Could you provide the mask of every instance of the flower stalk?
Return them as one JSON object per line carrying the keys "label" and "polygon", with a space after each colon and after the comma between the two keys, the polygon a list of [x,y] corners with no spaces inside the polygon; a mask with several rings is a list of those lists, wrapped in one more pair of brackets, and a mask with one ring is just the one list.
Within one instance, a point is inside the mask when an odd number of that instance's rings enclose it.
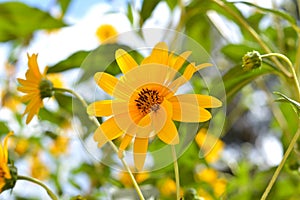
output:
{"label": "flower stalk", "polygon": [[176,152],[175,145],[171,145],[173,160],[174,158],[174,163],[173,161],[174,167],[175,178],[176,184],[176,194],[177,200],[180,200],[180,184],[179,169],[178,165]]}
{"label": "flower stalk", "polygon": [[23,180],[31,182],[40,186],[45,189],[47,193],[52,200],[59,200],[57,196],[53,193],[55,192],[52,192],[50,188],[48,188],[45,184],[38,180],[34,178],[20,175],[18,175],[17,179],[19,180]]}

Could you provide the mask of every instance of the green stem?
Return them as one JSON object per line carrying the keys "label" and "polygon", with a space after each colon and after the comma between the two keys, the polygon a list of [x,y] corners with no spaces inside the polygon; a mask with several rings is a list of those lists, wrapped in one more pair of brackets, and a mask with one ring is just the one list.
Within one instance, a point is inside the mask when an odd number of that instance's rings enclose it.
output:
{"label": "green stem", "polygon": [[[267,197],[274,184],[278,177],[286,161],[297,141],[300,135],[300,128],[299,126],[298,130],[292,139],[285,153],[283,158],[273,175],[269,183],[262,196],[260,200],[265,200]],[[300,121],[299,122],[300,124]]]}
{"label": "green stem", "polygon": [[38,180],[34,178],[20,175],[18,175],[17,179],[19,180],[23,180],[31,182],[40,186],[44,188],[49,196],[52,200],[58,200],[58,198],[45,184]]}
{"label": "green stem", "polygon": [[[124,159],[124,158],[121,157],[120,159],[124,167],[129,174],[130,177],[132,181],[138,195],[140,199],[141,200],[145,200],[145,199],[142,193],[140,188],[137,183],[131,171],[129,166]],[[66,92],[71,94],[75,96],[82,104],[86,109],[88,106],[88,104],[86,102],[79,94],[72,90],[64,88],[55,88],[52,90],[59,92]],[[120,153],[119,152],[118,148],[116,146],[113,142],[109,140],[108,142],[116,154]],[[90,120],[92,120],[97,127],[101,125],[100,124],[98,121],[95,116],[90,116]]]}
{"label": "green stem", "polygon": [[176,187],[176,192],[177,200],[180,200],[180,184],[179,171],[177,159],[176,150],[174,145],[171,145],[173,160],[174,158],[174,171],[175,175]]}
{"label": "green stem", "polygon": [[288,65],[291,71],[293,80],[294,80],[294,83],[297,90],[298,96],[298,100],[300,100],[300,88],[298,78],[297,76],[294,68],[293,65],[289,59],[289,58],[282,54],[278,53],[267,53],[269,54],[265,54],[260,57],[263,58],[275,56],[285,61]]}
{"label": "green stem", "polygon": [[[239,15],[233,10],[220,0],[211,0],[213,1],[219,6],[236,19],[252,36],[258,43],[266,53],[272,53],[272,51],[270,49],[264,42],[260,37],[256,31]],[[273,61],[283,73],[285,76],[290,77],[292,76],[276,58],[273,59]]]}

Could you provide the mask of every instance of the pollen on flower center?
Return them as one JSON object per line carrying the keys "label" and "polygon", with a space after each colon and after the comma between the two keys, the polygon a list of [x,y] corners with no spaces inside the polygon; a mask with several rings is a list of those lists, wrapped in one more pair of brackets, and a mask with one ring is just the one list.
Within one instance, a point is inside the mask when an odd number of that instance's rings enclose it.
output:
{"label": "pollen on flower center", "polygon": [[160,104],[163,102],[163,98],[162,97],[157,90],[153,90],[146,88],[144,90],[144,88],[138,93],[138,97],[139,98],[135,99],[136,105],[140,112],[144,115],[145,115],[151,112],[152,111],[156,112],[160,108]]}

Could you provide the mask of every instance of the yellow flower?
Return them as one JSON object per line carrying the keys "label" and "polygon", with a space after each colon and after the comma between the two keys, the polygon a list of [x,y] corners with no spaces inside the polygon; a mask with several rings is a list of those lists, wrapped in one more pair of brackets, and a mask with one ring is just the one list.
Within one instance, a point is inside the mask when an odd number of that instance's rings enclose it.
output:
{"label": "yellow flower", "polygon": [[211,168],[204,168],[206,169],[202,169],[198,174],[197,172],[197,178],[201,181],[203,181],[209,183],[214,183],[214,182],[217,178],[218,174],[217,171]]}
{"label": "yellow flower", "polygon": [[97,29],[96,34],[98,38],[101,43],[116,43],[117,41],[117,37],[118,33],[116,29],[111,25],[107,24],[106,24],[99,26]]}
{"label": "yellow flower", "polygon": [[223,195],[226,189],[227,184],[227,180],[223,178],[220,178],[216,180],[213,184],[214,194],[215,192],[216,197],[221,197],[219,196]]}
{"label": "yellow flower", "polygon": [[59,73],[49,73],[51,74],[47,74],[47,79],[52,82],[53,86],[53,87],[58,88],[63,88],[64,86],[64,84],[62,80],[62,75]]}
{"label": "yellow flower", "polygon": [[54,140],[53,144],[50,147],[50,151],[52,155],[56,156],[66,153],[68,149],[69,139],[68,137],[60,136],[59,136]]}
{"label": "yellow flower", "polygon": [[217,161],[220,157],[220,154],[224,148],[224,143],[216,137],[213,135],[207,133],[207,129],[206,128],[202,128],[198,133],[195,138],[196,142],[203,152],[203,156],[204,155],[207,162],[210,163]]}
{"label": "yellow flower", "polygon": [[[124,186],[129,187],[133,185],[132,182],[132,181],[128,172],[124,171],[122,171],[121,173],[120,171],[119,177],[120,181]],[[149,178],[149,173],[145,172],[141,172],[143,173],[135,173],[133,174],[137,183],[139,184],[143,182]]]}
{"label": "yellow flower", "polygon": [[16,143],[15,149],[15,153],[16,152],[20,155],[22,155],[27,151],[29,146],[29,142],[27,138],[19,138]]}
{"label": "yellow flower", "polygon": [[167,179],[163,180],[159,186],[160,193],[164,196],[170,196],[176,193],[176,185],[175,181],[169,178],[165,178]]}
{"label": "yellow flower", "polygon": [[2,192],[4,187],[6,184],[6,180],[8,180],[12,178],[8,164],[8,151],[7,149],[8,137],[14,134],[11,131],[4,139],[3,145],[0,145],[0,193]]}
{"label": "yellow flower", "polygon": [[38,54],[32,54],[31,56],[27,55],[28,57],[28,66],[29,68],[26,73],[26,79],[20,79],[19,77],[18,82],[22,85],[17,88],[21,92],[26,93],[26,95],[22,96],[21,101],[24,102],[29,102],[25,110],[23,115],[28,114],[26,121],[26,125],[27,124],[31,121],[34,116],[38,114],[41,107],[43,107],[43,98],[50,97],[53,95],[53,85],[51,81],[47,80],[46,76],[46,72],[47,68],[45,68],[45,70],[43,74],[39,71],[39,67],[37,62],[37,58]]}
{"label": "yellow flower", "polygon": [[46,164],[45,164],[40,160],[39,155],[38,153],[34,153],[33,157],[31,159],[31,176],[40,180],[46,180],[50,175],[50,171]]}
{"label": "yellow flower", "polygon": [[174,95],[178,88],[190,80],[193,74],[198,70],[211,65],[207,63],[197,66],[193,63],[189,64],[181,76],[176,77],[177,73],[184,63],[191,52],[185,52],[174,59],[173,53],[169,54],[167,45],[162,42],[155,46],[150,56],[145,58],[140,65],[125,51],[121,49],[116,51],[116,60],[123,74],[119,80],[111,75],[104,72],[99,72],[95,74],[95,81],[104,91],[116,98],[112,100],[104,100],[95,102],[88,106],[87,112],[91,115],[100,117],[107,116],[112,116],[98,127],[94,134],[94,140],[98,142],[98,147],[102,147],[107,141],[123,136],[120,146],[120,157],[132,140],[134,140],[133,149],[135,166],[139,171],[143,168],[148,148],[149,139],[156,135],[166,144],[174,145],[179,143],[179,138],[176,126],[173,121],[190,122],[203,122],[211,119],[211,113],[205,109],[219,107],[222,103],[217,99],[209,95],[190,94]]}

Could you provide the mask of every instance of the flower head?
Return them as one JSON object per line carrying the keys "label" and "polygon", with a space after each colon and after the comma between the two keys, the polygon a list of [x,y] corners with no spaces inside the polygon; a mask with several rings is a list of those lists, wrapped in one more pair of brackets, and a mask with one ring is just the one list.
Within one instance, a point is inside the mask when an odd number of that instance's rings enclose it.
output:
{"label": "flower head", "polygon": [[28,57],[28,67],[29,67],[25,75],[26,79],[22,79],[18,78],[18,82],[22,85],[17,88],[21,92],[26,93],[26,95],[22,96],[21,101],[24,102],[29,102],[25,110],[23,115],[28,114],[26,121],[26,125],[27,124],[31,121],[34,116],[38,114],[41,107],[43,107],[43,98],[50,97],[53,95],[53,85],[51,81],[49,81],[46,77],[46,72],[47,68],[45,68],[45,70],[43,74],[39,71],[39,67],[37,62],[37,58],[38,54],[32,54],[31,56],[27,55]]}
{"label": "flower head", "polygon": [[204,108],[213,108],[221,106],[221,102],[212,96],[195,94],[186,94],[176,95],[177,89],[190,80],[192,76],[197,70],[212,65],[208,63],[196,66],[194,62],[187,65],[182,75],[177,78],[177,73],[182,67],[191,52],[185,52],[180,55],[175,57],[173,53],[169,53],[167,45],[162,42],[155,46],[150,56],[144,59],[139,65],[128,53],[121,49],[116,51],[116,60],[123,74],[119,80],[111,75],[104,72],[99,72],[95,74],[95,82],[105,91],[116,99],[98,101],[89,105],[87,112],[91,115],[100,117],[107,116],[111,117],[99,126],[95,132],[94,138],[100,148],[108,141],[122,136],[122,141],[120,145],[120,155],[134,139],[133,149],[135,166],[139,171],[143,168],[150,138],[156,136],[166,144],[174,145],[179,143],[179,138],[176,126],[173,121],[190,122],[203,122],[211,119],[211,113]]}
{"label": "flower head", "polygon": [[4,139],[3,145],[0,145],[0,181],[0,193],[7,188],[4,187],[9,183],[12,178],[12,173],[11,175],[10,169],[8,165],[8,152],[7,148],[8,142],[8,137],[14,134],[11,131]]}
{"label": "flower head", "polygon": [[116,43],[117,39],[118,32],[117,31],[113,26],[108,24],[106,24],[99,26],[97,29],[96,34],[98,38],[101,43]]}

